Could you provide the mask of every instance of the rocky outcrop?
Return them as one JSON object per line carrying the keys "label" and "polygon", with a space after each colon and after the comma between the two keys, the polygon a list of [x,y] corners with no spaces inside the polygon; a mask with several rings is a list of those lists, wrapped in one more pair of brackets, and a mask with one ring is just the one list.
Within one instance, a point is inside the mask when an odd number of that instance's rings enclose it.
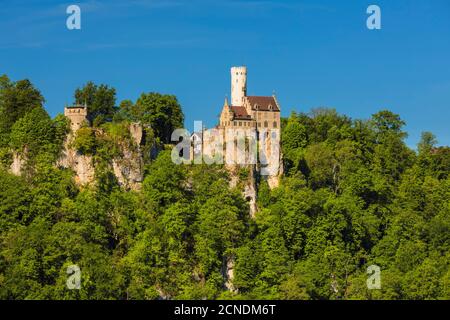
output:
{"label": "rocky outcrop", "polygon": [[130,134],[133,140],[137,146],[140,146],[142,142],[143,138],[143,128],[141,124],[139,123],[131,123],[129,127]]}
{"label": "rocky outcrop", "polygon": [[118,180],[119,184],[126,189],[136,190],[140,190],[143,179],[143,165],[144,167],[143,159],[139,151],[133,152],[126,148],[124,148],[122,158],[112,159],[112,166],[114,174]]}
{"label": "rocky outcrop", "polygon": [[235,261],[235,257],[233,256],[225,256],[223,260],[222,275],[224,279],[224,285],[226,289],[233,293],[237,293],[238,291],[233,284],[234,274]]}
{"label": "rocky outcrop", "polygon": [[282,177],[284,173],[284,169],[282,155],[280,155],[280,159],[278,172],[276,175],[272,175],[268,177],[267,181],[270,189],[278,188],[280,184],[281,177]]}
{"label": "rocky outcrop", "polygon": [[280,176],[276,175],[278,176],[268,176],[267,179],[268,184],[270,189],[273,189],[279,187],[280,180]]}
{"label": "rocky outcrop", "polygon": [[249,174],[247,178],[243,182],[239,176],[239,171],[242,167],[235,165],[227,165],[225,167],[229,174],[229,188],[239,188],[242,192],[243,196],[249,204],[249,214],[251,218],[255,218],[257,211],[257,204],[256,206],[257,192],[255,174],[254,175],[255,166],[251,165],[245,168],[247,169]]}
{"label": "rocky outcrop", "polygon": [[70,146],[73,139],[73,135],[69,134],[66,139],[64,146],[59,159],[56,164],[59,167],[65,168],[69,168],[73,170],[75,174],[75,182],[79,185],[85,185],[89,184],[94,181],[95,172],[95,168],[93,164],[93,160],[91,156],[83,155],[78,152]]}
{"label": "rocky outcrop", "polygon": [[10,172],[15,175],[21,175],[22,172],[25,164],[26,160],[24,155],[17,152],[13,152],[12,157],[13,160],[11,165],[10,168]]}
{"label": "rocky outcrop", "polygon": [[250,216],[251,218],[255,218],[257,211],[257,206],[256,202],[257,198],[257,194],[256,181],[253,168],[250,169],[250,174],[249,178],[244,187],[244,196],[247,201],[248,201],[250,210]]}
{"label": "rocky outcrop", "polygon": [[[140,146],[143,139],[143,128],[139,123],[134,123],[129,126],[131,141],[120,144],[121,156],[112,159],[109,164],[110,168],[116,177],[120,186],[128,190],[140,190],[143,179],[143,169],[144,165],[142,152]],[[76,183],[81,186],[88,185],[94,182],[96,166],[96,164],[92,156],[81,154],[71,146],[74,136],[73,134],[69,134],[64,144],[64,148],[58,161],[57,165],[64,168],[69,168],[73,170],[75,174],[74,178]]]}

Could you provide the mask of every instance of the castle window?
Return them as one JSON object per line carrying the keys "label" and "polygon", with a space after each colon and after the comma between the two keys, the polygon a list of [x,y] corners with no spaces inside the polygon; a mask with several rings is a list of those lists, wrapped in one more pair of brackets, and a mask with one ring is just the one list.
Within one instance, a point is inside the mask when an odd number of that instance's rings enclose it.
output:
{"label": "castle window", "polygon": [[242,126],[242,122],[239,122],[239,126]]}
{"label": "castle window", "polygon": [[276,128],[277,128],[277,123],[275,120],[273,123],[273,127]]}
{"label": "castle window", "polygon": [[233,121],[233,125],[236,126],[237,126],[237,121]]}
{"label": "castle window", "polygon": [[264,127],[267,128],[268,126],[268,122],[266,121],[264,121]]}

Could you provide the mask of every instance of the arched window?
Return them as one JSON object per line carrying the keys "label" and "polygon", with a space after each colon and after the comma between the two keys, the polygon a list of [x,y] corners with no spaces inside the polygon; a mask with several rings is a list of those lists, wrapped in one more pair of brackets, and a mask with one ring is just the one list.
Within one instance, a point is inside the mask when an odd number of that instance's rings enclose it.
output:
{"label": "arched window", "polygon": [[267,128],[268,126],[268,122],[266,121],[264,121],[264,127]]}

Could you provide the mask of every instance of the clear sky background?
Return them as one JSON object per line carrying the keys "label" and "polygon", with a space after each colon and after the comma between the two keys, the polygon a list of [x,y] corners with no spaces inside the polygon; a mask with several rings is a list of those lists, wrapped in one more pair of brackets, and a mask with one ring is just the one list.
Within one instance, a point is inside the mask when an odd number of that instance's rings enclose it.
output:
{"label": "clear sky background", "polygon": [[[136,100],[141,93],[153,91],[174,94],[178,97],[186,117],[186,128],[193,128],[193,120],[203,120],[209,128],[216,124],[225,96],[230,94],[230,66],[245,64],[248,68],[248,95],[270,95],[275,91],[282,108],[282,115],[287,116],[293,110],[306,112],[315,107],[326,106],[355,118],[368,119],[371,114],[386,108],[400,114],[407,123],[408,145],[415,147],[422,131],[433,131],[441,145],[450,145],[450,0],[333,0],[284,1],[266,0],[186,0],[94,0],[75,2],[48,0],[0,0],[0,74],[6,73],[12,80],[29,78],[45,95],[47,111],[53,116],[63,111],[64,105],[72,103],[74,90],[90,80],[116,87],[119,102],[124,99]],[[66,27],[66,7],[71,4],[80,5],[82,12],[82,31],[69,31]],[[380,5],[382,12],[382,30],[373,31],[366,29],[366,9],[371,4]]]}

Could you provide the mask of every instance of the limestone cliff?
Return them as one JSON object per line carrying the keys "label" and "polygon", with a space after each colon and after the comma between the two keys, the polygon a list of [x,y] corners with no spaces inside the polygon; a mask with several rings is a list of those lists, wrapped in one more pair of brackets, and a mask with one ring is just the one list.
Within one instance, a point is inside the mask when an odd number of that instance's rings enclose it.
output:
{"label": "limestone cliff", "polygon": [[223,257],[222,275],[224,279],[224,287],[228,290],[233,293],[237,293],[238,291],[235,287],[233,283],[234,278],[235,258],[233,255],[231,256],[227,256]]}
{"label": "limestone cliff", "polygon": [[247,201],[249,205],[249,214],[251,218],[255,218],[257,211],[257,206],[256,202],[257,198],[257,185],[255,175],[255,166],[251,165],[244,167],[234,165],[225,166],[230,176],[229,187],[232,188],[238,188],[241,190],[244,197]]}
{"label": "limestone cliff", "polygon": [[127,189],[136,190],[140,190],[143,179],[143,168],[144,164],[142,155],[140,154],[140,150],[136,151],[132,151],[125,147],[123,149],[123,157],[119,158],[114,158],[112,161],[112,166],[114,174],[118,180],[119,184],[123,187]]}
{"label": "limestone cliff", "polygon": [[[129,190],[140,190],[143,179],[144,160],[142,147],[143,135],[143,129],[141,125],[137,123],[131,123],[128,128],[128,139],[116,142],[119,150],[118,155],[108,160],[107,166],[115,175],[120,186]],[[58,167],[71,169],[74,173],[74,179],[77,185],[84,186],[94,183],[96,172],[98,164],[93,156],[83,154],[76,150],[72,145],[76,135],[72,130],[67,136],[64,142],[62,150],[58,159],[55,164]],[[27,161],[27,149],[20,152],[12,151],[12,161],[9,170],[12,174],[19,175],[23,175]],[[100,129],[95,129],[101,135],[107,135]]]}
{"label": "limestone cliff", "polygon": [[[143,156],[141,146],[143,135],[143,129],[141,125],[134,123],[129,126],[129,131],[131,138],[132,145],[130,147],[129,143],[119,142],[120,156],[114,157],[108,162],[108,166],[115,175],[120,186],[126,189],[139,190],[143,179]],[[71,168],[74,172],[74,178],[76,183],[81,186],[89,185],[94,182],[97,164],[93,156],[82,154],[73,148],[72,143],[75,135],[71,133],[67,136],[61,156],[57,162],[57,165],[64,168]],[[104,134],[102,131],[100,134]]]}
{"label": "limestone cliff", "polygon": [[93,166],[92,156],[83,155],[78,152],[72,148],[70,146],[73,139],[73,135],[69,134],[65,141],[63,149],[61,155],[56,164],[58,167],[69,168],[73,170],[75,174],[74,178],[76,183],[79,185],[86,185],[93,181],[95,173],[94,164]]}
{"label": "limestone cliff", "polygon": [[26,160],[24,155],[17,152],[13,152],[12,157],[12,162],[10,168],[10,172],[15,175],[19,175],[22,173]]}
{"label": "limestone cliff", "polygon": [[244,187],[244,196],[247,201],[248,201],[250,210],[250,217],[255,218],[257,211],[257,206],[256,202],[257,198],[257,188],[254,170],[250,170],[250,176]]}

